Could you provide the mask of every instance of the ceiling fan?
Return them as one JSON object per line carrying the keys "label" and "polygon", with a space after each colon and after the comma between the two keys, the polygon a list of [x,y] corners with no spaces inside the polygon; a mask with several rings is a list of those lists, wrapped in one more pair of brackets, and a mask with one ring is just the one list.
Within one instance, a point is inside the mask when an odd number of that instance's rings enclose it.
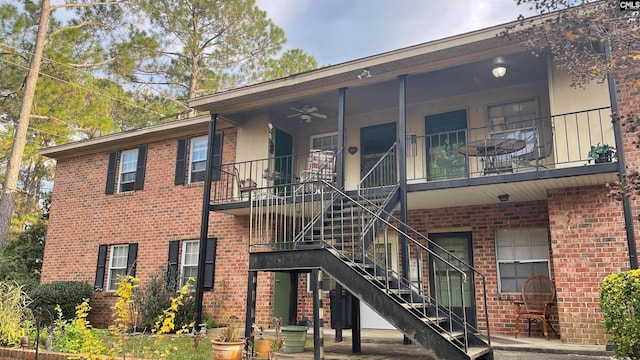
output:
{"label": "ceiling fan", "polygon": [[311,107],[308,105],[304,105],[299,108],[290,107],[290,109],[298,112],[287,116],[287,118],[300,117],[301,121],[308,123],[310,123],[313,117],[321,118],[322,119],[326,119],[327,115],[315,112],[319,109],[316,107]]}

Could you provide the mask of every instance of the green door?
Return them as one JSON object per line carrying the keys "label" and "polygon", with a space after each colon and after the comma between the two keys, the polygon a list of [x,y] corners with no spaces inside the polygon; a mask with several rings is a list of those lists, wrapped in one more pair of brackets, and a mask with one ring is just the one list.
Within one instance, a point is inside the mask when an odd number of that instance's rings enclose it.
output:
{"label": "green door", "polygon": [[289,301],[291,293],[290,284],[290,277],[289,273],[275,272],[274,298],[273,313],[273,317],[282,317],[282,324],[289,324]]}
{"label": "green door", "polygon": [[472,245],[471,233],[465,232],[458,233],[445,233],[429,234],[429,238],[441,247],[430,245],[430,249],[436,254],[445,259],[448,259],[442,248],[452,254],[460,260],[450,259],[448,261],[466,274],[466,278],[459,272],[444,264],[441,260],[434,256],[430,258],[430,269],[429,273],[430,279],[430,293],[433,298],[436,298],[439,303],[445,306],[451,306],[454,313],[462,318],[463,310],[466,314],[467,320],[472,326],[476,326],[475,296],[474,289],[474,281],[473,272],[467,267],[460,265],[461,262],[473,266],[472,251]]}
{"label": "green door", "polygon": [[465,156],[459,153],[458,149],[465,144],[466,139],[467,117],[466,110],[459,110],[450,112],[431,115],[425,117],[425,125],[427,153],[427,175],[429,180],[445,180],[465,177],[466,171]]}
{"label": "green door", "polygon": [[[361,172],[361,178],[369,173],[369,172],[378,162],[383,155],[389,150],[396,140],[396,123],[388,123],[386,124],[376,125],[361,128],[360,133]],[[395,161],[395,156],[393,162],[379,168],[373,174],[369,175],[366,186],[370,187],[377,186],[392,185],[397,183]]]}
{"label": "green door", "polygon": [[289,185],[295,177],[293,173],[293,163],[292,159],[293,143],[292,136],[283,130],[276,128],[275,131],[275,146],[274,157],[275,155],[274,170],[280,175],[274,179],[274,186],[278,187],[277,191],[280,195],[284,195],[284,193],[289,191]]}

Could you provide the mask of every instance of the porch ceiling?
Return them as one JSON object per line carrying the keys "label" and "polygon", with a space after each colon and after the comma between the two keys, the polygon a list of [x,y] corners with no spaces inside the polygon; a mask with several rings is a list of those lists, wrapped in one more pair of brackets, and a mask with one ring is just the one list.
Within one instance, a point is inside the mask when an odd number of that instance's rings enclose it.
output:
{"label": "porch ceiling", "polygon": [[[406,90],[408,105],[499,88],[547,80],[546,60],[544,56],[535,56],[528,52],[518,52],[498,57],[491,56],[481,60],[434,70],[414,73],[407,77]],[[291,122],[291,127],[308,126],[308,124],[301,124],[298,118],[286,119],[293,112],[290,108],[299,108],[305,105],[317,107],[319,112],[329,116],[326,120],[314,119],[313,122],[321,122],[330,128],[337,124],[338,110],[338,86],[334,89],[309,95],[291,98],[284,101],[276,97],[266,105],[257,108],[245,107],[236,112],[220,113],[238,125],[259,114],[268,114],[270,119],[280,119]],[[354,84],[346,90],[346,117],[392,108],[397,108],[399,88],[397,77],[381,80],[374,71],[371,78]],[[489,71],[496,62],[505,63],[508,67],[507,77],[494,78]],[[268,96],[267,92],[262,96]]]}
{"label": "porch ceiling", "polygon": [[509,194],[509,203],[534,201],[547,199],[547,193],[550,189],[599,185],[615,181],[617,177],[617,173],[599,173],[588,175],[558,178],[542,179],[527,181],[510,182],[482,185],[409,192],[407,198],[409,210],[446,208],[466,206],[494,204],[499,203],[498,195]]}

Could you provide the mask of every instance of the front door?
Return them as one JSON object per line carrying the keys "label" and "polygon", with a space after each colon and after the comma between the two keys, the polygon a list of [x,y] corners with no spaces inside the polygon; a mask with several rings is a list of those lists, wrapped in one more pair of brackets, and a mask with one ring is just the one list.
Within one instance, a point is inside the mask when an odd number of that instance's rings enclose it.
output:
{"label": "front door", "polygon": [[458,149],[465,144],[467,123],[467,118],[466,109],[438,114],[425,116],[425,122],[427,154],[427,175],[429,180],[445,180],[465,177],[465,156],[459,153]]}
{"label": "front door", "polygon": [[[473,264],[472,251],[472,242],[471,233],[467,232],[460,232],[458,233],[443,233],[429,234],[429,238],[445,250],[457,257],[460,260],[449,260],[453,265],[464,271],[466,275],[466,279],[458,272],[453,270],[436,257],[432,256],[430,260],[430,295],[440,303],[445,306],[451,306],[455,314],[462,317],[464,309],[468,323],[475,327],[476,325],[476,317],[474,285],[474,274],[468,267],[459,265],[462,262],[472,266]],[[443,250],[430,244],[430,249],[436,254],[447,260],[447,258]]]}
{"label": "front door", "polygon": [[294,176],[293,171],[293,163],[292,159],[293,143],[292,136],[286,132],[276,127],[275,132],[275,149],[274,153],[275,159],[274,168],[276,176],[274,175],[273,184],[278,187],[278,193],[282,194],[289,189],[281,186],[283,184],[291,184]]}
{"label": "front door", "polygon": [[274,290],[274,294],[273,317],[282,317],[282,324],[289,324],[289,305],[291,293],[290,278],[289,273],[279,272],[275,272],[274,276],[275,278]]}
{"label": "front door", "polygon": [[[375,166],[383,155],[389,150],[396,140],[396,123],[388,123],[384,124],[371,126],[361,128],[360,133],[361,172],[361,180]],[[386,166],[368,178],[368,182],[366,186],[375,186],[392,185],[397,183],[396,177],[395,158],[393,156],[393,163]]]}

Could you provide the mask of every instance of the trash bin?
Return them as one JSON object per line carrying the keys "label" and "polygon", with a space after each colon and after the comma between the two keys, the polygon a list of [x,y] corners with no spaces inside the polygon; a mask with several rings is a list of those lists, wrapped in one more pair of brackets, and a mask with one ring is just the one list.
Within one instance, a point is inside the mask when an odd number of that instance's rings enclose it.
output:
{"label": "trash bin", "polygon": [[[342,329],[352,329],[351,319],[352,295],[347,291],[343,289],[342,292],[342,302],[341,306],[342,312]],[[331,328],[336,329],[337,319],[338,321],[336,308],[337,310],[336,297],[337,292],[335,289],[330,291],[330,313]]]}

